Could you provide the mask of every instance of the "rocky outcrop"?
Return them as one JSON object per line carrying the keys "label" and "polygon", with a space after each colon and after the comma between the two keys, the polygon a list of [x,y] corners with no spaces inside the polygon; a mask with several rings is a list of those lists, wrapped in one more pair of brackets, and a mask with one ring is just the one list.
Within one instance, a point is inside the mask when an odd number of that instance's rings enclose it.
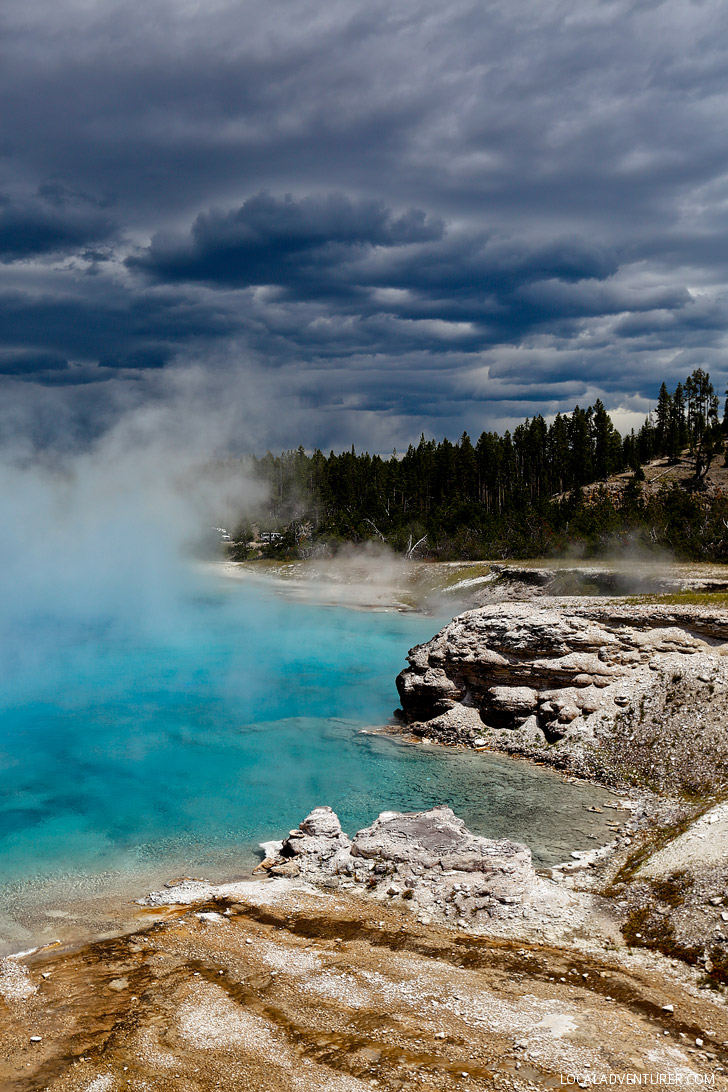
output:
{"label": "rocky outcrop", "polygon": [[472,601],[474,606],[510,600],[527,600],[547,596],[617,596],[643,594],[660,594],[684,590],[703,591],[728,591],[728,582],[717,566],[712,573],[691,573],[672,570],[655,563],[613,565],[580,563],[571,565],[525,567],[515,564],[498,564],[490,563],[491,582],[473,592]]}
{"label": "rocky outcrop", "polygon": [[397,678],[403,718],[413,733],[445,743],[483,746],[540,757],[617,784],[633,782],[660,767],[668,780],[679,772],[680,763],[669,765],[670,751],[654,755],[649,763],[640,755],[630,768],[632,744],[647,747],[693,731],[686,765],[698,770],[705,757],[694,754],[700,740],[711,755],[712,782],[728,777],[728,742],[725,728],[728,711],[728,672],[722,646],[728,639],[728,613],[624,604],[556,604],[542,600],[538,603],[501,604],[465,612],[429,641],[410,650],[409,665]]}
{"label": "rocky outcrop", "polygon": [[334,875],[339,872],[342,862],[350,857],[351,841],[342,831],[339,819],[330,807],[322,806],[314,809],[296,829],[290,831],[288,837],[282,841],[278,857],[262,862],[262,868],[274,875],[293,876],[301,875],[314,880]]}
{"label": "rocky outcrop", "polygon": [[416,813],[382,812],[371,826],[360,831],[351,840],[343,833],[337,816],[329,807],[317,807],[283,842],[279,858],[265,863],[271,875],[297,876],[324,886],[344,888],[358,886],[378,898],[403,898],[422,916],[473,924],[479,918],[498,918],[532,902],[543,884],[533,868],[530,851],[526,846],[506,840],[495,841],[473,835],[449,807],[443,806]]}

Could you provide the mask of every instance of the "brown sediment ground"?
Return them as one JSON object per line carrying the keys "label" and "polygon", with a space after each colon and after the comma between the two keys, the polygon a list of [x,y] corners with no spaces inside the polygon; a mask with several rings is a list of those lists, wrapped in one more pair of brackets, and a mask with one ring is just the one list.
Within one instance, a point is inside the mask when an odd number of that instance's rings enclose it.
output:
{"label": "brown sediment ground", "polygon": [[63,951],[47,951],[0,962],[0,1087],[8,1092],[113,1092],[119,1090],[198,1092],[221,1089],[250,1092],[349,1092],[371,1088],[428,1090],[559,1087],[574,1079],[587,1083],[646,1073],[665,1083],[690,1085],[706,1080],[724,1088],[728,1015],[722,999],[698,987],[693,973],[661,957],[582,944],[563,947],[519,939],[485,938],[417,921],[405,906],[374,904],[358,895],[285,889],[262,883],[250,887],[251,895],[168,909],[165,920],[145,923],[133,934]]}

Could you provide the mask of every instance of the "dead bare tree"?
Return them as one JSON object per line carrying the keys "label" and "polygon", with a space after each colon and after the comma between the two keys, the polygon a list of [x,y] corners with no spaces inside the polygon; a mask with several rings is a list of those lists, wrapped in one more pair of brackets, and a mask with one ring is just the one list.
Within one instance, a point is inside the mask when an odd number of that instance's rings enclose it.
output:
{"label": "dead bare tree", "polygon": [[365,517],[364,522],[369,524],[373,529],[377,536],[384,542],[386,542],[385,536],[381,532],[370,518]]}
{"label": "dead bare tree", "polygon": [[409,536],[408,547],[405,556],[405,560],[413,560],[415,551],[426,542],[427,535],[422,536],[413,546],[412,543],[412,535]]}

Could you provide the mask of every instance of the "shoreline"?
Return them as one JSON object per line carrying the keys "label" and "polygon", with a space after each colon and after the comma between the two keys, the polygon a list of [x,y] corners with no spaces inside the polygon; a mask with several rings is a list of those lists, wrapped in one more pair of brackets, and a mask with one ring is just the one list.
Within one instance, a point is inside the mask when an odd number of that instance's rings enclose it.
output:
{"label": "shoreline", "polygon": [[[256,875],[261,862],[253,869],[240,875],[237,870],[224,869],[222,878],[216,880],[200,879],[183,875],[181,880],[167,879],[171,870],[155,866],[163,890],[149,891],[150,882],[137,873],[119,873],[113,890],[99,895],[86,894],[78,898],[67,893],[50,901],[61,906],[53,918],[73,921],[73,936],[46,942],[41,940],[26,951],[30,954],[52,948],[65,951],[134,934],[141,919],[147,920],[158,909],[163,921],[170,907],[203,904],[211,899],[233,897],[272,883],[265,873]],[[583,806],[587,811],[599,813],[606,809],[627,815],[634,822],[634,815],[638,812],[642,827],[653,818],[663,801],[651,794],[641,794],[604,783],[593,777],[577,775],[526,754],[510,753],[490,747],[471,748],[461,744],[447,744],[409,732],[406,724],[395,721],[384,725],[360,729],[358,734],[384,737],[400,745],[428,749],[432,747],[457,753],[487,755],[510,765],[541,768],[565,784],[580,784],[597,788],[614,798],[598,807]],[[538,873],[545,875],[557,874],[568,883],[570,877],[597,862],[604,865],[620,853],[619,839],[610,840],[603,835],[597,846],[582,850],[572,844],[553,865],[536,865]],[[259,843],[255,851],[263,860],[280,841],[274,839]],[[0,952],[0,958],[18,958],[23,952]],[[626,829],[637,830],[636,824],[629,828],[623,824],[619,833],[624,838]],[[40,886],[54,887],[54,880],[42,881]],[[86,922],[95,922],[90,933]],[[156,903],[148,901],[156,896]],[[185,874],[184,863],[180,871]]]}
{"label": "shoreline", "polygon": [[[133,934],[139,926],[140,918],[146,920],[153,908],[143,907],[144,893],[150,894],[155,881],[144,877],[143,872],[120,872],[111,879],[111,889],[100,894],[88,892],[76,897],[66,879],[61,886],[51,878],[38,884],[38,888],[48,887],[52,893],[33,906],[39,919],[50,912],[60,938],[48,942],[37,933],[28,937],[29,951],[42,950],[49,942],[61,951]],[[360,729],[358,734],[383,737],[396,744],[425,750],[435,747],[446,752],[487,755],[506,764],[531,768],[538,766],[563,783],[595,786],[620,802],[603,803],[602,807],[631,815],[647,803],[643,796],[627,793],[591,778],[572,775],[546,762],[539,762],[526,755],[505,753],[494,748],[468,748],[461,744],[447,745],[409,733],[405,724],[393,723]],[[585,849],[572,844],[554,864],[536,867],[547,873],[554,869],[567,875],[580,870],[593,858],[604,859],[604,851],[616,851],[618,847],[603,834],[597,846]],[[202,901],[219,893],[243,891],[246,885],[265,883],[265,876],[254,876],[254,869],[240,873],[238,869],[224,866],[220,879],[195,881],[204,886]],[[157,866],[153,870],[157,875],[156,883],[170,892],[169,903],[160,902],[159,907],[185,904],[184,888],[175,893],[175,885],[170,876],[174,869]],[[265,847],[276,843],[258,843],[255,853],[265,855]],[[0,958],[16,958],[17,952],[0,950]],[[189,871],[182,860],[176,872],[184,874]],[[92,886],[99,877],[87,876]]]}
{"label": "shoreline", "polygon": [[[61,951],[128,935],[138,929],[140,916],[146,920],[153,907],[143,907],[144,898],[159,888],[168,892],[169,902],[160,901],[159,907],[183,904],[188,894],[195,891],[201,900],[247,889],[245,885],[256,885],[267,882],[265,876],[256,876],[254,868],[242,872],[231,864],[211,871],[219,873],[217,879],[192,879],[199,887],[178,887],[173,878],[175,873],[186,878],[190,870],[181,862],[179,868],[154,866],[155,880],[147,874],[150,870],[102,875],[106,889],[99,893],[94,890],[100,877],[82,875],[90,889],[80,894],[73,893],[74,881],[65,876],[62,882],[51,878],[36,883],[32,903],[26,899],[23,916],[12,918],[22,927],[24,934],[19,940],[29,951],[44,949],[49,943]],[[584,840],[578,845],[572,843],[553,864],[535,866],[547,874],[551,869],[575,871],[576,854],[584,863],[613,845],[604,831],[594,847],[583,848]],[[408,738],[383,726],[379,728],[361,729],[362,734],[381,735],[400,745],[428,749],[433,743],[416,737]],[[633,802],[636,808],[641,801],[629,801],[608,786],[596,785],[619,802],[603,802],[602,807],[625,815]],[[488,755],[508,765],[533,767],[539,764],[519,755],[510,756],[496,751],[487,751]],[[597,784],[584,778],[560,777],[561,772],[544,764],[543,769],[563,783]],[[0,958],[15,958],[18,953],[10,938],[0,947]],[[266,848],[278,843],[273,840],[259,844],[255,851],[256,856],[265,857]],[[462,747],[445,747],[444,750],[468,752]]]}
{"label": "shoreline", "polygon": [[[49,894],[26,903],[25,922],[19,921],[27,933],[19,942],[28,946],[42,946],[51,928],[62,934],[61,944],[75,947],[127,934],[136,928],[139,901],[151,888],[170,885],[173,875],[186,875],[190,868],[182,858],[166,867],[158,863],[151,868],[114,873],[82,874],[84,882],[91,888],[79,896],[73,893],[74,879],[55,880],[52,876],[33,885],[34,894],[46,888]],[[570,776],[546,763],[540,763],[524,755],[506,753],[490,748],[473,749],[458,745],[451,746],[408,734],[405,726],[391,724],[359,729],[357,734],[382,737],[397,745],[429,750],[435,747],[444,752],[485,755],[505,764],[532,769],[539,766],[549,775],[565,784],[580,784],[596,787],[610,796],[624,800],[623,792],[589,778]],[[208,889],[234,887],[239,884],[260,883],[260,878],[253,875],[254,866],[241,872],[233,863],[235,851],[232,845],[223,854],[230,862],[210,869],[219,879],[201,881]],[[589,849],[571,842],[553,864],[536,866],[547,870],[560,865],[573,870],[574,853],[584,860],[612,844],[604,831],[601,835],[587,835],[600,838],[598,844]],[[13,956],[12,941],[8,940],[0,949],[0,958]],[[249,849],[257,858],[267,843],[262,842]],[[603,803],[603,807],[624,810],[621,803]],[[28,936],[25,923],[29,919],[37,924]],[[636,808],[645,802],[635,796],[633,803]],[[100,881],[108,889],[94,893]],[[52,925],[48,926],[49,911]]]}
{"label": "shoreline", "polygon": [[[299,876],[252,875],[219,883],[181,878],[129,903],[128,895],[94,902],[125,921],[123,927],[0,956],[0,1029],[7,1047],[0,1061],[0,1083],[19,1092],[111,1092],[128,1087],[151,1092],[212,1092],[222,1087],[271,1092],[362,1092],[374,1085],[387,1091],[413,1087],[439,1092],[463,1088],[552,1088],[564,1073],[578,1074],[583,1087],[596,1072],[672,1074],[676,1083],[710,1079],[728,1089],[728,1014],[721,985],[724,966],[711,938],[728,931],[728,865],[728,808],[708,798],[691,806],[647,790],[610,784],[593,774],[565,770],[550,756],[461,741],[457,749],[545,768],[563,781],[598,787],[617,800],[584,808],[623,819],[613,840],[587,851],[574,848],[566,861],[537,871],[537,897],[503,901],[502,911],[467,921],[416,912],[402,885],[380,882],[375,893],[357,875],[312,883]],[[394,723],[361,731],[422,748],[453,745]],[[697,879],[680,887],[674,878],[693,868]],[[561,607],[579,610],[574,598]]]}
{"label": "shoreline", "polygon": [[355,549],[325,560],[274,561],[262,559],[247,561],[220,559],[203,565],[227,580],[241,581],[246,579],[296,599],[357,610],[413,612],[440,617],[497,602],[536,600],[543,596],[568,604],[593,598],[597,603],[634,597],[716,593],[725,595],[728,591],[728,566],[715,562],[665,562],[648,558],[625,561],[620,558],[567,559],[555,558],[442,561],[408,560],[387,550]]}
{"label": "shoreline", "polygon": [[[0,1083],[17,1091],[106,1092],[128,1087],[154,1092],[182,1088],[202,1092],[256,1088],[262,1092],[364,1092],[364,1088],[402,1089],[416,1072],[418,1088],[440,1092],[467,1086],[475,1089],[553,1087],[561,1073],[670,1073],[692,1083],[709,1078],[726,1088],[728,1013],[721,998],[701,990],[697,971],[621,941],[612,916],[595,895],[571,888],[565,876],[565,909],[560,928],[510,919],[503,926],[473,933],[444,923],[419,921],[403,900],[375,900],[358,891],[325,889],[294,880],[264,878],[202,888],[180,884],[159,894],[165,905],[138,908],[140,926],[130,932],[90,943],[28,952],[0,962],[0,1029],[6,1046],[0,1062]],[[590,903],[593,912],[581,917],[573,908]]]}

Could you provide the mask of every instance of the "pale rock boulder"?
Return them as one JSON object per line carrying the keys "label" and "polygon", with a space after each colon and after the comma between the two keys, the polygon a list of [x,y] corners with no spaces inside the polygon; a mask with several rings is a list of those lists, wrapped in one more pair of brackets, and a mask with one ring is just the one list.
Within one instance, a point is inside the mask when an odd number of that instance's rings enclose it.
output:
{"label": "pale rock boulder", "polygon": [[411,709],[427,710],[433,715],[444,712],[464,696],[464,691],[453,682],[442,668],[436,667],[427,667],[423,672],[416,671],[403,682],[403,692],[408,705]]}
{"label": "pale rock boulder", "polygon": [[465,739],[473,742],[476,747],[483,731],[484,725],[479,712],[477,708],[457,702],[453,704],[444,712],[431,719],[427,724],[440,743],[458,745]]}
{"label": "pale rock boulder", "polygon": [[491,709],[511,717],[527,717],[536,709],[539,699],[538,692],[526,686],[498,686],[490,688],[489,693],[491,704]]}
{"label": "pale rock boulder", "polygon": [[268,869],[273,875],[298,877],[323,886],[353,887],[357,885],[372,897],[383,899],[399,897],[411,904],[413,909],[432,918],[477,926],[479,921],[513,914],[514,908],[530,906],[543,885],[533,867],[529,848],[507,840],[492,840],[472,834],[448,806],[439,806],[419,813],[382,812],[372,825],[358,832],[351,841],[342,831],[336,814],[328,807],[317,807],[283,843],[280,858]]}
{"label": "pale rock boulder", "polygon": [[352,856],[393,863],[397,867],[404,865],[417,869],[480,874],[480,883],[494,898],[519,896],[531,887],[535,876],[528,847],[506,840],[495,841],[473,835],[448,806],[441,806],[423,812],[413,813],[383,812],[371,826],[358,832],[352,843]]}
{"label": "pale rock boulder", "polygon": [[283,842],[279,857],[269,869],[274,875],[282,875],[293,876],[312,872],[329,871],[333,873],[342,857],[349,857],[350,840],[342,830],[338,817],[329,806],[321,806],[314,809],[303,821],[297,830],[292,830]]}

